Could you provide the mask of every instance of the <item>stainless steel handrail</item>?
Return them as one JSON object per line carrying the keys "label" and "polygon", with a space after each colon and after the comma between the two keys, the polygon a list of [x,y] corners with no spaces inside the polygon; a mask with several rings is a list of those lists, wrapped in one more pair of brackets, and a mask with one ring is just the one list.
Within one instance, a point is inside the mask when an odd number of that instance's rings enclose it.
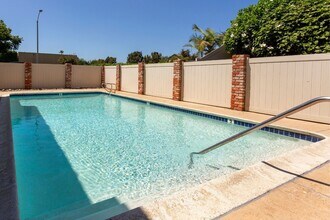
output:
{"label": "stainless steel handrail", "polygon": [[201,155],[205,154],[222,146],[233,141],[242,137],[250,133],[263,128],[270,124],[288,116],[307,108],[318,103],[323,102],[330,102],[330,96],[323,96],[315,98],[314,98],[290,109],[268,119],[248,129],[230,137],[211,146],[203,150],[198,152],[194,152],[190,153],[190,160],[189,167],[192,167],[193,163],[193,155]]}
{"label": "stainless steel handrail", "polygon": [[[107,92],[112,93],[116,93],[116,84],[114,83],[103,83],[102,86]],[[106,87],[108,86],[106,85],[110,85],[110,89]],[[115,89],[113,87],[114,85]]]}

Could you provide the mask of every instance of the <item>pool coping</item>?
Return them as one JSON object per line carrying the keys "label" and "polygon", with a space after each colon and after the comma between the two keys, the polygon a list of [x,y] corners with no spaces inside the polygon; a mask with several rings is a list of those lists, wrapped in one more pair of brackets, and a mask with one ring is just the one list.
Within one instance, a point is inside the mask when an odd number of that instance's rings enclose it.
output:
{"label": "pool coping", "polygon": [[0,98],[0,196],[0,216],[5,219],[19,219],[18,202],[17,188],[16,179],[16,174],[14,154],[13,143],[12,130],[10,110],[10,104],[9,95],[1,95]]}
{"label": "pool coping", "polygon": [[[120,219],[141,217],[141,213],[149,218],[170,218],[177,219],[195,216],[197,219],[202,218],[213,218],[222,215],[239,206],[254,199],[294,178],[289,175],[279,173],[268,167],[264,163],[260,162],[224,177],[220,177],[199,185],[150,202],[144,203],[125,203],[131,210],[112,218],[113,219]],[[272,127],[315,135],[324,139],[320,141],[298,149],[288,152],[282,155],[266,161],[281,166],[282,169],[286,169],[297,173],[302,174],[322,164],[330,159],[330,139],[328,135],[320,132],[289,128],[285,126],[279,126],[277,125]],[[217,113],[198,110],[180,106],[175,106],[167,103],[163,103],[150,100],[140,99],[122,94],[111,94],[112,95],[144,102],[148,102],[207,114],[218,115]],[[32,95],[64,93],[96,93],[110,94],[106,92],[99,90],[73,91],[60,91],[56,90],[51,92],[40,91],[27,93],[23,91],[12,95]],[[246,193],[243,195],[239,193],[234,193],[229,196],[222,193],[224,189],[229,189],[228,183],[237,188],[244,189]],[[86,217],[86,219],[102,219],[112,217],[109,214],[110,209]],[[224,115],[220,116],[250,123],[259,123],[257,121]],[[196,194],[199,199],[195,200]],[[216,205],[221,203],[222,206]],[[255,188],[259,189],[256,192]]]}

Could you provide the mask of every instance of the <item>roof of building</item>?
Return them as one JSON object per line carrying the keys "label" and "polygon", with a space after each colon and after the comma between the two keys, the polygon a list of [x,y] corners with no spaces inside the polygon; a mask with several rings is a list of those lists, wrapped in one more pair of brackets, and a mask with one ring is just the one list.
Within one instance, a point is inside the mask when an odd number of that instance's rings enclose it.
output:
{"label": "roof of building", "polygon": [[230,59],[231,57],[231,55],[226,51],[224,46],[220,46],[220,47],[211,52],[207,54],[203,57],[198,60],[202,61],[213,60]]}
{"label": "roof of building", "polygon": [[[59,54],[43,53],[39,53],[38,58],[38,63],[59,64],[58,63],[59,58],[64,57],[68,57],[76,59],[78,59],[77,55],[69,54]],[[34,52],[18,52],[18,61],[21,62],[27,62],[36,63],[36,53]]]}

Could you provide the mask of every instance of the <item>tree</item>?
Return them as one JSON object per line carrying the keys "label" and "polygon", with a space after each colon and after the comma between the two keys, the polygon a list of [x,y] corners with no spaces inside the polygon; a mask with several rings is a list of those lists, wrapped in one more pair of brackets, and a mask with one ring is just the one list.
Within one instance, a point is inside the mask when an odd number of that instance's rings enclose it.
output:
{"label": "tree", "polygon": [[105,62],[105,63],[112,64],[116,64],[117,62],[116,58],[114,57],[108,57],[110,56],[106,57]]}
{"label": "tree", "polygon": [[3,20],[0,20],[0,61],[4,61],[8,62],[11,61],[17,61],[17,53],[13,51],[16,50],[17,50],[19,46],[22,41],[22,38],[19,37],[11,34],[11,29],[7,27]]}
{"label": "tree", "polygon": [[189,43],[184,46],[193,48],[197,50],[200,57],[204,56],[203,55],[213,51],[214,50],[218,47],[222,45],[224,34],[222,33],[218,33],[213,30],[210,27],[205,30],[202,29],[195,24],[194,24],[192,29],[195,33],[190,37]]}
{"label": "tree", "polygon": [[274,56],[303,54],[324,53],[330,52],[330,0],[260,0],[257,4],[248,7],[240,11],[235,19],[231,23],[231,27],[226,31],[225,38],[225,42],[226,50],[233,54],[249,54],[253,57]]}
{"label": "tree", "polygon": [[69,63],[74,64],[78,64],[79,60],[78,60],[73,57],[69,56],[62,56],[58,59],[58,63],[62,64]]}
{"label": "tree", "polygon": [[138,51],[134,51],[136,52],[133,52],[129,54],[128,55],[127,59],[127,63],[131,63],[132,64],[141,62],[143,59],[143,57],[142,52]]}
{"label": "tree", "polygon": [[61,50],[58,52],[62,55],[65,53],[63,52],[65,51]]}
{"label": "tree", "polygon": [[0,56],[0,62],[17,62],[18,60],[18,55],[16,51],[9,51],[6,53],[1,53]]}
{"label": "tree", "polygon": [[143,61],[146,63],[159,63],[162,59],[162,54],[158,52],[152,52],[151,55],[146,55],[143,57]]}
{"label": "tree", "polygon": [[152,63],[152,59],[150,55],[145,55],[143,58],[143,62],[147,63],[148,65],[148,63]]}
{"label": "tree", "polygon": [[197,57],[197,55],[196,54],[192,54],[191,56],[190,51],[191,50],[183,50],[183,49],[177,54],[173,54],[173,55],[169,57],[169,62],[172,62],[178,59],[180,59],[186,62],[187,61],[194,61]]}
{"label": "tree", "polygon": [[151,55],[151,63],[159,63],[162,58],[162,54],[158,52],[152,52]]}

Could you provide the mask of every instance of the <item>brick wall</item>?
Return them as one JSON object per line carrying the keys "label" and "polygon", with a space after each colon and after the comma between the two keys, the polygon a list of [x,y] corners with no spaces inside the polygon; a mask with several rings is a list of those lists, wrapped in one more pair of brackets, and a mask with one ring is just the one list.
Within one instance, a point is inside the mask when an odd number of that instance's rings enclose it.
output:
{"label": "brick wall", "polygon": [[25,85],[25,89],[31,89],[32,87],[32,64],[28,62],[27,62],[25,63],[24,64],[24,69]]}
{"label": "brick wall", "polygon": [[117,91],[121,91],[121,66],[122,65],[118,64],[116,66],[116,89]]}
{"label": "brick wall", "polygon": [[146,63],[142,62],[138,64],[138,94],[144,94],[145,92],[145,64]]}
{"label": "brick wall", "polygon": [[68,63],[66,63],[65,66],[65,88],[71,88],[72,86],[72,64]]}
{"label": "brick wall", "polygon": [[180,101],[182,100],[182,95],[183,87],[182,89],[183,83],[182,85],[183,75],[183,64],[182,60],[176,60],[174,63],[174,67],[173,84],[173,100]]}
{"label": "brick wall", "polygon": [[249,56],[247,55],[233,55],[232,58],[232,84],[231,105],[231,109],[240,111],[244,111],[245,109],[246,88],[247,70],[247,60]]}

